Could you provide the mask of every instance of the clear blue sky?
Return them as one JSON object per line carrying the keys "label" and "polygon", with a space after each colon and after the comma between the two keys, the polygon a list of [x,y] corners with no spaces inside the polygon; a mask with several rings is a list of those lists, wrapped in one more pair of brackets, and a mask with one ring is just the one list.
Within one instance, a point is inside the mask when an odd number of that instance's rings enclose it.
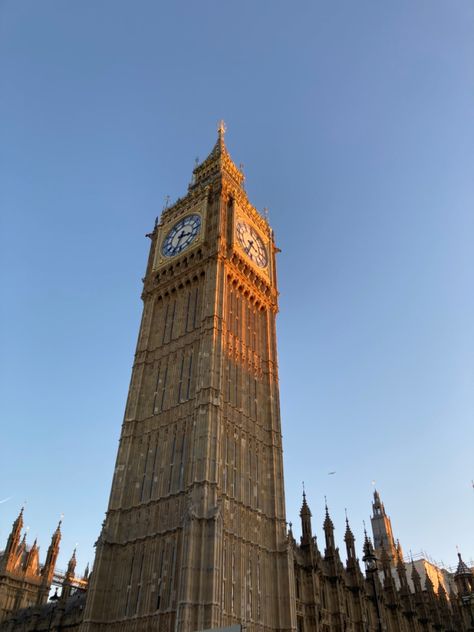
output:
{"label": "clear blue sky", "polygon": [[467,559],[474,557],[472,536],[474,519],[474,262],[474,5],[470,0],[328,1],[161,2],[112,0],[0,0],[1,405],[0,500],[12,498],[0,504],[0,548],[24,498],[31,538],[38,534],[43,555],[60,513],[65,513],[62,567],[77,541],[79,569],[94,558],[92,550],[106,508],[141,311],[140,293],[149,242],[145,237],[168,194],[172,200],[185,194],[196,155],[204,159],[215,141],[217,120],[224,118],[228,126],[227,145],[236,163],[244,162],[249,197],[259,209],[268,207],[279,247],[280,312],[278,326],[288,519],[297,522],[304,479],[319,545],[326,494],[342,550],[345,507],[361,548],[362,521],[368,519],[374,478],[405,551],[425,549],[434,558],[454,564],[457,543]]}

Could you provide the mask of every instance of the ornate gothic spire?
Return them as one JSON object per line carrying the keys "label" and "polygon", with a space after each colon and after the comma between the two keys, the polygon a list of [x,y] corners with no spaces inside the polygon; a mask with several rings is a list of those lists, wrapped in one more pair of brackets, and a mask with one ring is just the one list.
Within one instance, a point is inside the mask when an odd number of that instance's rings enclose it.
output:
{"label": "ornate gothic spire", "polygon": [[344,537],[344,540],[346,544],[347,560],[347,564],[348,566],[356,564],[357,557],[356,559],[355,543],[355,538],[350,527],[347,515],[346,513],[346,529]]}
{"label": "ornate gothic spire", "polygon": [[62,520],[60,520],[57,527],[53,533],[51,540],[50,546],[48,548],[46,559],[42,571],[43,581],[48,584],[50,584],[52,580],[55,566],[57,558],[59,552],[59,548],[61,537],[61,528]]}
{"label": "ornate gothic spire", "polygon": [[24,508],[23,506],[13,524],[1,562],[2,566],[7,569],[11,568],[17,556],[18,550],[20,543],[21,531],[23,527],[23,518]]}
{"label": "ornate gothic spire", "polygon": [[325,519],[323,524],[324,534],[325,532],[326,549],[325,553],[331,552],[335,550],[334,530],[334,526],[329,514],[327,502],[325,504]]}
{"label": "ornate gothic spire", "polygon": [[76,563],[77,565],[76,554],[76,548],[74,548],[72,555],[68,563],[67,571],[66,572],[66,576],[73,578],[75,573]]}
{"label": "ornate gothic spire", "polygon": [[302,506],[300,512],[301,522],[302,528],[301,545],[307,545],[311,542],[312,538],[311,516],[312,516],[311,512],[306,500],[306,495],[303,489],[303,499]]}

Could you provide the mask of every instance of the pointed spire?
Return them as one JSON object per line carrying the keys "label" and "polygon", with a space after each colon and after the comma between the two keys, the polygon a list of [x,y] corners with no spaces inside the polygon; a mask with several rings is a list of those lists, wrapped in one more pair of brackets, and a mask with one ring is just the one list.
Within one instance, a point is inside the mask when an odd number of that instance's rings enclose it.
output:
{"label": "pointed spire", "polygon": [[325,533],[326,547],[326,555],[329,551],[333,551],[335,549],[334,530],[334,526],[329,514],[327,502],[325,498],[325,519],[323,524],[323,528]]}
{"label": "pointed spire", "polygon": [[61,518],[58,523],[57,527],[53,534],[53,539],[57,538],[56,539],[61,537],[61,532],[62,518]]}
{"label": "pointed spire", "polygon": [[68,563],[67,571],[66,572],[66,576],[70,577],[74,577],[76,565],[77,564],[76,555],[76,548],[74,548],[72,555]]}
{"label": "pointed spire", "polygon": [[224,145],[224,138],[226,130],[226,126],[224,120],[221,119],[218,124],[218,142],[222,145]]}
{"label": "pointed spire", "polygon": [[90,570],[89,568],[89,564],[88,562],[84,571],[83,578],[85,580],[87,580],[89,577]]}
{"label": "pointed spire", "polygon": [[23,527],[24,522],[23,519],[24,510],[24,506],[22,506],[19,513],[12,526],[12,535],[18,536],[18,540],[19,539],[21,531]]}
{"label": "pointed spire", "polygon": [[346,523],[346,529],[344,538],[345,542],[354,542],[355,540],[354,536],[350,527],[347,515],[347,511],[346,513],[345,521]]}
{"label": "pointed spire", "polygon": [[354,563],[356,559],[355,542],[355,538],[350,527],[347,515],[347,509],[346,511],[346,528],[344,538],[346,545],[346,549],[348,561],[348,565]]}
{"label": "pointed spire", "polygon": [[300,512],[301,522],[302,528],[301,545],[308,545],[312,539],[311,512],[306,500],[306,495],[304,489],[304,483],[303,485],[303,499],[302,506]]}
{"label": "pointed spire", "polygon": [[47,584],[51,583],[53,576],[56,562],[59,551],[59,546],[61,539],[61,529],[62,519],[60,519],[56,528],[52,536],[50,545],[48,548],[46,559],[42,571],[43,581]]}
{"label": "pointed spire", "polygon": [[20,541],[21,533],[23,526],[23,519],[24,507],[22,507],[17,517],[13,523],[12,527],[1,562],[2,566],[7,569],[11,569],[15,563],[15,561],[19,547],[21,546]]}
{"label": "pointed spire", "polygon": [[29,551],[26,561],[26,569],[36,574],[38,573],[39,559],[38,561],[39,549],[37,545],[37,540],[36,537]]}

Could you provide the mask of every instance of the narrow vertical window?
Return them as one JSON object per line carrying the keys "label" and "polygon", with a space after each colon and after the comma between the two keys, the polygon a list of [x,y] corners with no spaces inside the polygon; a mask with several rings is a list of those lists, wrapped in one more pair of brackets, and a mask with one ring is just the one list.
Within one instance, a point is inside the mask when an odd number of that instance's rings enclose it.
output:
{"label": "narrow vertical window", "polygon": [[247,575],[248,597],[247,605],[248,613],[248,617],[252,620],[253,600],[253,596],[252,573],[253,573],[252,566],[252,554],[249,550],[248,563]]}
{"label": "narrow vertical window", "polygon": [[233,291],[231,289],[230,296],[230,312],[229,325],[229,329],[235,336],[235,295]]}
{"label": "narrow vertical window", "polygon": [[252,454],[250,442],[249,440],[248,451],[248,470],[249,474],[248,481],[248,503],[251,507],[252,505],[252,466],[253,468],[252,459]]}
{"label": "narrow vertical window", "polygon": [[254,414],[254,418],[256,422],[258,419],[258,407],[257,403],[258,399],[257,394],[258,396],[257,387],[257,380],[255,377],[253,380],[253,394]]}
{"label": "narrow vertical window", "polygon": [[259,455],[257,451],[256,458],[256,504],[257,508],[260,508],[260,472],[259,459]]}
{"label": "narrow vertical window", "polygon": [[189,356],[188,373],[187,377],[186,394],[186,399],[189,400],[191,395],[192,372],[193,362],[193,357],[194,353],[193,352],[193,348],[191,348]]}
{"label": "narrow vertical window", "polygon": [[161,392],[160,410],[161,412],[164,408],[166,392],[167,385],[168,371],[168,367],[169,359],[168,359],[164,372],[162,383]]}
{"label": "narrow vertical window", "polygon": [[183,484],[184,474],[184,465],[185,459],[184,461],[185,443],[185,433],[183,433],[181,438],[180,455],[179,481],[178,482],[178,490],[181,490]]}
{"label": "narrow vertical window", "polygon": [[140,560],[138,576],[138,581],[136,589],[136,596],[134,608],[133,610],[134,614],[137,614],[140,600],[142,584],[142,575],[144,556],[144,551],[142,551],[141,560]]}
{"label": "narrow vertical window", "polygon": [[157,432],[155,449],[154,453],[153,464],[150,479],[149,499],[152,495],[153,486],[155,482],[155,478],[157,478],[156,470],[156,466],[159,452],[159,437]]}
{"label": "narrow vertical window", "polygon": [[225,539],[223,543],[222,566],[222,591],[221,602],[223,607],[224,613],[226,610],[226,589],[227,567],[227,557],[226,544]]}
{"label": "narrow vertical window", "polygon": [[183,375],[184,371],[185,359],[185,352],[183,349],[181,360],[181,364],[179,373],[178,392],[177,403],[180,403],[182,400]]}
{"label": "narrow vertical window", "polygon": [[157,413],[158,411],[158,394],[160,386],[160,375],[161,363],[158,363],[156,382],[153,400],[153,414]]}
{"label": "narrow vertical window", "polygon": [[173,303],[172,313],[171,315],[170,324],[170,328],[169,339],[170,341],[173,337],[173,332],[175,319],[176,307],[176,298]]}
{"label": "narrow vertical window", "polygon": [[169,309],[169,302],[167,302],[164,318],[163,323],[163,327],[162,344],[165,342],[167,326]]}
{"label": "narrow vertical window", "polygon": [[164,557],[165,548],[164,544],[161,548],[161,558],[159,567],[158,580],[157,594],[156,609],[159,611],[162,600],[163,573]]}
{"label": "narrow vertical window", "polygon": [[228,459],[228,447],[229,439],[227,434],[225,434],[224,443],[224,452],[223,475],[223,479],[222,483],[223,493],[226,494],[227,492],[227,481]]}
{"label": "narrow vertical window", "polygon": [[184,331],[186,332],[188,331],[189,321],[190,312],[191,296],[191,290],[190,290],[187,295],[186,317]]}
{"label": "narrow vertical window", "polygon": [[146,450],[142,478],[141,490],[140,495],[140,502],[143,502],[144,498],[145,485],[147,472],[147,468],[149,456],[150,446],[150,435],[148,435],[147,440],[146,446]]}
{"label": "narrow vertical window", "polygon": [[133,548],[132,551],[130,565],[130,571],[126,588],[127,598],[126,598],[124,615],[127,616],[129,607],[131,592],[132,585],[133,571],[135,556],[135,551]]}
{"label": "narrow vertical window", "polygon": [[173,606],[173,596],[174,592],[173,590],[175,583],[176,562],[177,554],[177,548],[176,541],[173,541],[173,550],[171,567],[170,580],[170,589],[169,602],[169,606]]}
{"label": "narrow vertical window", "polygon": [[261,593],[260,584],[260,557],[258,554],[257,558],[256,577],[257,587],[256,585],[257,593],[257,620],[260,621],[261,619],[261,606],[260,591]]}
{"label": "narrow vertical window", "polygon": [[237,483],[237,442],[234,437],[233,444],[233,449],[232,470],[231,493],[233,497],[237,498],[237,491],[236,487]]}
{"label": "narrow vertical window", "polygon": [[198,297],[199,287],[197,286],[195,290],[194,304],[193,315],[193,329],[197,328],[196,327],[197,320],[198,306]]}
{"label": "narrow vertical window", "polygon": [[175,459],[176,437],[176,430],[173,434],[170,462],[170,472],[169,476],[168,493],[172,492],[171,491],[173,476],[174,465]]}
{"label": "narrow vertical window", "polygon": [[231,612],[234,613],[235,611],[235,584],[236,580],[235,571],[235,553],[233,549],[232,551],[231,562]]}
{"label": "narrow vertical window", "polygon": [[227,362],[227,392],[226,396],[227,402],[229,402],[230,404],[231,398],[231,362],[229,359]]}
{"label": "narrow vertical window", "polygon": [[247,376],[247,413],[249,417],[252,417],[252,412],[253,408],[252,403],[253,396],[252,387],[252,377],[250,373],[248,373]]}

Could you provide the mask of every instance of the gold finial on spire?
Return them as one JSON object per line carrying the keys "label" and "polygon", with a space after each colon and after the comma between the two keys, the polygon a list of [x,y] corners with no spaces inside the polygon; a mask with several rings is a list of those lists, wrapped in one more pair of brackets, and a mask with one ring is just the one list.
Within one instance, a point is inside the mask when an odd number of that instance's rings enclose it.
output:
{"label": "gold finial on spire", "polygon": [[225,123],[223,119],[221,119],[218,124],[218,131],[219,137],[223,139],[224,136],[226,131],[226,127]]}

